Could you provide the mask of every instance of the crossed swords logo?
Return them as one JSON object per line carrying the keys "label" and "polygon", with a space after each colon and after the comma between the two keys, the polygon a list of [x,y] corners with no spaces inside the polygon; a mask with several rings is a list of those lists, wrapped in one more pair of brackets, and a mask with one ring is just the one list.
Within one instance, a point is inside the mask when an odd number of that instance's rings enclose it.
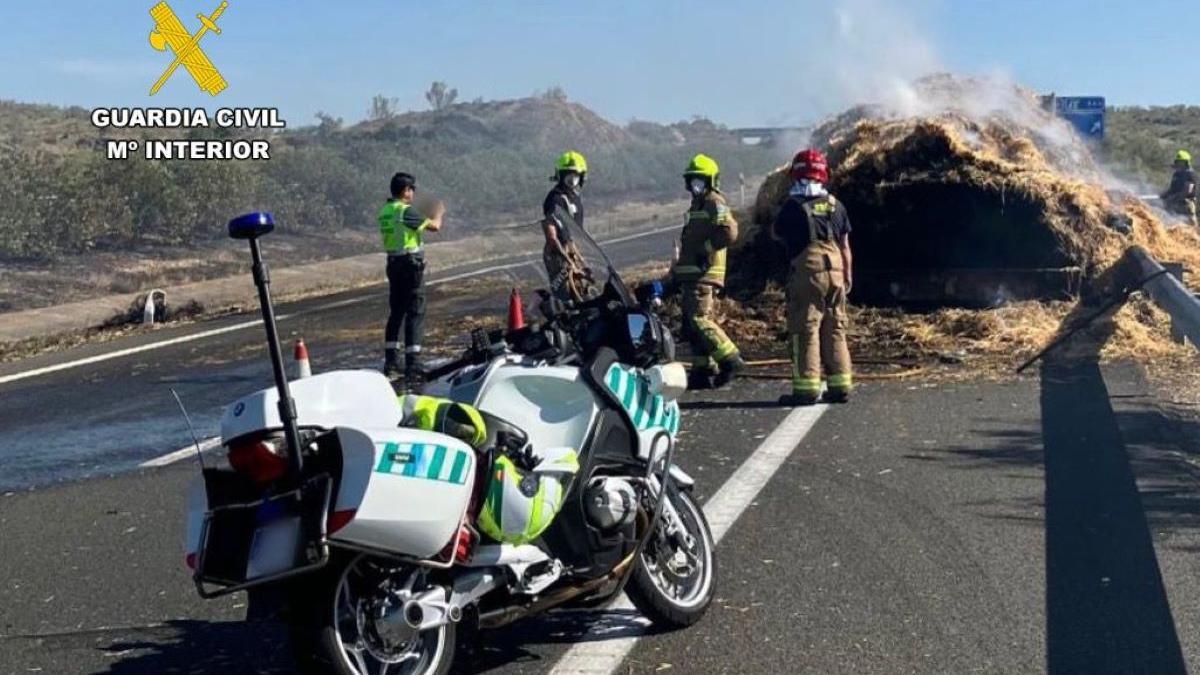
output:
{"label": "crossed swords logo", "polygon": [[182,64],[201,90],[215,96],[227,87],[227,82],[200,47],[200,41],[209,32],[222,34],[216,22],[228,7],[228,2],[223,0],[211,15],[196,14],[202,25],[194,34],[189,32],[166,2],[160,2],[149,11],[157,26],[149,35],[150,44],[155,50],[164,51],[169,47],[176,57],[151,88],[150,95],[155,95]]}

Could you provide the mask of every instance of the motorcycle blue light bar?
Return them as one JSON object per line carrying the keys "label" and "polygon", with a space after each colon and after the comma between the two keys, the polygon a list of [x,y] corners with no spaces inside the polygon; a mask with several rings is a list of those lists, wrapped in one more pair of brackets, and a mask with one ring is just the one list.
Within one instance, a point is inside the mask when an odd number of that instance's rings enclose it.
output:
{"label": "motorcycle blue light bar", "polygon": [[273,214],[266,212],[256,212],[239,216],[228,222],[229,237],[236,239],[252,239],[270,233],[274,228]]}

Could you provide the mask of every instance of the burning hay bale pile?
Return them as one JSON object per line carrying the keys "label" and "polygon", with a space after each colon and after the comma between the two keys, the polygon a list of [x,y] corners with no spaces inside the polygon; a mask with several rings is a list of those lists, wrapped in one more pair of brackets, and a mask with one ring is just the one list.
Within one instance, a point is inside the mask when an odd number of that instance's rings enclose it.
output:
{"label": "burning hay bale pile", "polygon": [[[1065,123],[1043,110],[1036,96],[1017,87],[984,80],[939,76],[918,82],[912,102],[903,108],[856,107],[816,129],[811,145],[828,153],[832,175],[829,188],[847,207],[854,225],[856,284],[852,301],[893,309],[857,309],[856,346],[861,350],[882,344],[908,356],[1002,357],[1008,362],[1033,353],[1074,319],[1075,298],[1093,299],[1111,295],[1123,283],[1116,265],[1130,245],[1140,244],[1159,260],[1180,262],[1200,276],[1200,238],[1192,229],[1166,227],[1153,210],[1120,189],[1094,161],[1088,148]],[[786,263],[765,231],[787,196],[791,180],[782,169],[767,179],[758,196],[753,221],[731,259],[730,295],[757,315],[782,314],[777,287],[786,274]],[[1136,298],[1112,319],[1105,355],[1184,355],[1170,340],[1163,314]],[[914,279],[932,284],[935,296],[908,303],[901,282]]]}

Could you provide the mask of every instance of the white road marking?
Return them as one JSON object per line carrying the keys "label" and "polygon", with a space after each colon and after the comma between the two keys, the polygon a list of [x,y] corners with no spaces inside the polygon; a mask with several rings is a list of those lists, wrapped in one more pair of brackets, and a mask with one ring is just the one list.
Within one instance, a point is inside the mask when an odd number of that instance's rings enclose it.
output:
{"label": "white road marking", "polygon": [[669,231],[681,230],[682,225],[673,225],[655,229],[650,231],[633,234],[611,239],[600,240],[599,243],[606,245],[620,243]]}
{"label": "white road marking", "polygon": [[[154,468],[166,466],[176,462],[196,455],[197,450],[195,444],[190,444],[177,450],[139,464],[139,468]],[[219,436],[202,440],[199,445],[202,453],[220,446],[221,444]]]}
{"label": "white road marking", "polygon": [[4,384],[33,377],[92,364],[177,344],[198,340],[239,330],[261,324],[261,319],[210,330],[135,347],[128,348],[94,356],[12,374],[0,378],[0,384]]}
{"label": "white road marking", "polygon": [[431,281],[428,285],[432,286],[499,271],[512,269],[534,264],[533,260],[527,260],[520,262],[490,267],[472,272],[462,273]]}
{"label": "white road marking", "polygon": [[[707,502],[703,509],[715,540],[718,544],[739,517],[750,505],[827,409],[826,404],[794,409]],[[550,675],[612,675],[651,624],[645,617],[638,617],[622,622],[622,627],[631,629],[635,634],[612,639],[601,639],[576,643],[552,668]],[[633,604],[623,595],[608,608],[624,614],[634,609]]]}
{"label": "white road marking", "polygon": [[[142,345],[48,366],[15,373],[0,377],[0,385],[52,373],[75,368],[179,344],[195,341],[260,325],[263,321],[259,319]],[[463,279],[516,268],[535,263],[532,259],[518,262],[493,266],[469,272],[461,273],[429,281],[428,286],[434,286]],[[277,316],[278,322],[299,316],[365,302],[376,298],[368,295],[319,305],[299,312]],[[678,228],[666,227],[605,241],[606,245],[650,236]]]}

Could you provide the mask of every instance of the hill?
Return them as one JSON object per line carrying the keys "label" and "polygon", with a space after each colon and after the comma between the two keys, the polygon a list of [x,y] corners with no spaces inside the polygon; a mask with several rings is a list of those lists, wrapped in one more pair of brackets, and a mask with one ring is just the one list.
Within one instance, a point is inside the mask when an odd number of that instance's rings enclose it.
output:
{"label": "hill", "polygon": [[[435,111],[387,113],[351,126],[321,114],[318,124],[272,133],[272,159],[268,162],[193,162],[109,161],[103,158],[103,141],[115,135],[92,128],[85,109],[0,102],[0,210],[0,260],[45,261],[90,250],[117,251],[133,247],[194,245],[221,237],[229,215],[259,209],[273,210],[291,232],[332,237],[345,230],[370,231],[391,174],[400,169],[416,173],[423,191],[448,202],[453,233],[465,235],[483,225],[537,216],[556,154],[570,147],[587,154],[592,171],[587,188],[590,200],[599,209],[619,202],[681,197],[680,172],[690,154],[703,151],[720,158],[726,175],[764,175],[777,159],[773,152],[743,144],[723,127],[703,119],[671,126],[638,122],[623,128],[556,92],[515,100],[455,104]],[[196,139],[261,136],[261,130],[202,129],[153,134]],[[146,138],[148,133],[120,131],[116,138]]]}
{"label": "hill", "polygon": [[1172,158],[1178,149],[1187,149],[1200,158],[1200,106],[1177,106],[1164,107],[1126,107],[1110,108],[1107,112],[1107,137],[1102,148],[1103,155],[1118,173],[1139,185],[1143,190],[1154,193],[1164,190],[1169,182]]}
{"label": "hill", "polygon": [[607,121],[586,107],[561,98],[545,97],[531,97],[523,99],[456,104],[438,111],[407,112],[388,119],[363,122],[349,129],[351,133],[380,139],[409,137],[436,138],[446,142],[460,141],[493,145],[522,145],[545,149],[559,146],[564,139],[570,139],[577,144],[594,148],[627,144],[635,140],[628,131]]}

